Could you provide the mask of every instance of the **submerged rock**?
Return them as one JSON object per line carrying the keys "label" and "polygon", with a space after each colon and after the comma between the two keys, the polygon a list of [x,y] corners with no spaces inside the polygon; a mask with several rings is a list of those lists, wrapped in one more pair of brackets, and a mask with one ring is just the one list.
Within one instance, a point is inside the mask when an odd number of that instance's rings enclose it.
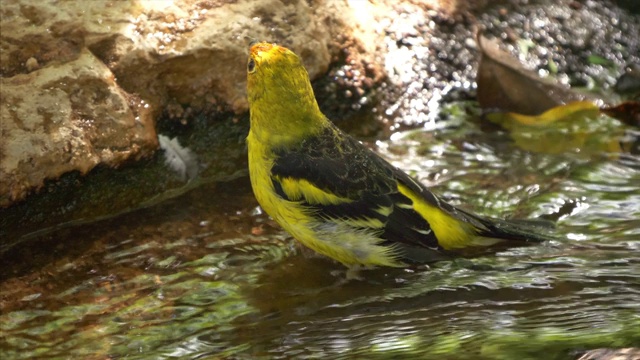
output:
{"label": "submerged rock", "polygon": [[614,349],[602,348],[598,349],[590,350],[581,355],[578,360],[632,360],[640,358],[640,348],[630,348]]}

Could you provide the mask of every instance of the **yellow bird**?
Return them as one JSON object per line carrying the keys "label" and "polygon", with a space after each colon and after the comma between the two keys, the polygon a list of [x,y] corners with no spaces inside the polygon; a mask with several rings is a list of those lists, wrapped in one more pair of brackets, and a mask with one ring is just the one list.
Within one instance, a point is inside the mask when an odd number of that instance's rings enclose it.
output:
{"label": "yellow bird", "polygon": [[445,259],[465,248],[490,246],[502,241],[539,242],[550,238],[536,233],[537,228],[516,220],[502,220],[478,216],[448,204],[415,180],[339,129],[323,115],[319,108],[306,71],[297,55],[282,46],[263,42],[251,45],[247,68],[250,130],[247,140],[250,178],[255,196],[263,209],[296,239],[306,246],[351,268],[378,266],[400,267]]}

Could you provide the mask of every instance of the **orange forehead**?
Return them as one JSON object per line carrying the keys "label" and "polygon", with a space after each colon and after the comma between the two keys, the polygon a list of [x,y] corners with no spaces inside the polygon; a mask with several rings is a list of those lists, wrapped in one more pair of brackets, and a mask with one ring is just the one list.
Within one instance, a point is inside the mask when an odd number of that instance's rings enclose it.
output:
{"label": "orange forehead", "polygon": [[250,53],[253,57],[263,52],[268,52],[275,48],[278,48],[279,46],[275,44],[272,44],[264,42],[253,44],[250,49]]}
{"label": "orange forehead", "polygon": [[265,42],[261,42],[255,44],[250,47],[250,55],[255,58],[260,58],[264,60],[271,58],[271,56],[279,56],[279,55],[291,53],[291,51],[284,47],[274,44]]}

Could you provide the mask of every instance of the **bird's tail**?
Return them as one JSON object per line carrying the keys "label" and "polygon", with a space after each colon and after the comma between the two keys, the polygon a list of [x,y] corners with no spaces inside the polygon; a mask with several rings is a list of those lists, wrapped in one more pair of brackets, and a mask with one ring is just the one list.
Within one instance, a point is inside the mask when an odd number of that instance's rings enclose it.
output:
{"label": "bird's tail", "polygon": [[[491,245],[505,240],[509,242],[514,241],[529,243],[537,243],[555,239],[551,232],[555,229],[555,223],[551,221],[540,219],[505,219],[507,220],[479,216],[457,208],[459,213],[461,212],[468,222],[474,225],[477,231],[478,241],[476,245]],[[483,244],[481,239],[485,239],[485,243]]]}
{"label": "bird's tail", "polygon": [[511,219],[505,220],[490,218],[480,218],[479,221],[484,225],[479,234],[480,236],[504,240],[512,240],[533,243],[537,243],[554,239],[555,238],[551,233],[555,228],[555,223],[547,220],[537,219]]}

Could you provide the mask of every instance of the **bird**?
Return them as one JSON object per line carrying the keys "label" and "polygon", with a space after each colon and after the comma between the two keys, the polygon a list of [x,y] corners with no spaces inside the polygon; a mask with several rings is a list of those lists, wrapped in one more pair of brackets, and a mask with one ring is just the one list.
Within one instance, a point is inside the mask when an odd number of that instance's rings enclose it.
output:
{"label": "bird", "polygon": [[250,46],[247,67],[247,96],[250,114],[250,128],[247,140],[249,176],[254,194],[261,208],[294,238],[307,247],[352,269],[379,267],[409,267],[453,258],[466,249],[488,247],[499,243],[516,244],[538,243],[550,239],[533,220],[505,220],[477,215],[450,204],[413,178],[340,129],[321,112],[313,91],[308,74],[299,57],[286,47],[267,42],[253,42]]}

